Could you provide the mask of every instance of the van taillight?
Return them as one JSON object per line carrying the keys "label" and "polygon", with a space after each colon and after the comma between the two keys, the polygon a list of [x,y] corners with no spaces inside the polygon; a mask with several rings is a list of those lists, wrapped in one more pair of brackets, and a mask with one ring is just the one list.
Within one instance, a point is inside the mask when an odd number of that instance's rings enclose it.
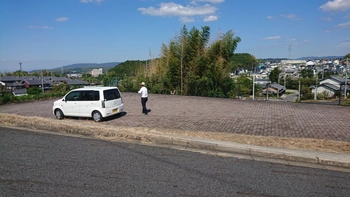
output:
{"label": "van taillight", "polygon": [[105,108],[105,101],[100,102],[102,103],[102,108]]}

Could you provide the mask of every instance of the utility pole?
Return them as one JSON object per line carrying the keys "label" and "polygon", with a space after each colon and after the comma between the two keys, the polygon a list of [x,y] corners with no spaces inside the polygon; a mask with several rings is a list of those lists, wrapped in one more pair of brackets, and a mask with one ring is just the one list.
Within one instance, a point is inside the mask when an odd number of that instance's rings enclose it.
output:
{"label": "utility pole", "polygon": [[44,93],[44,89],[43,78],[43,71],[41,69],[41,77],[42,89],[42,93]]}
{"label": "utility pole", "polygon": [[322,65],[323,72],[322,73],[322,81],[324,78],[324,65]]}
{"label": "utility pole", "polygon": [[284,88],[286,91],[286,72],[285,63],[284,66]]}
{"label": "utility pole", "polygon": [[301,88],[300,79],[299,81],[299,91],[298,98],[298,102],[300,102],[301,96]]}
{"label": "utility pole", "polygon": [[317,89],[318,77],[318,73],[316,68],[316,82],[315,89],[314,100],[317,100]]}
{"label": "utility pole", "polygon": [[344,90],[345,88],[344,93],[344,99],[348,98],[347,97],[347,74],[348,66],[349,62],[347,61],[349,61],[347,57],[347,59],[345,71],[345,83]]}
{"label": "utility pole", "polygon": [[255,99],[255,76],[253,76],[253,97],[252,97],[254,101]]}
{"label": "utility pole", "polygon": [[269,93],[268,88],[269,90],[269,83],[266,83],[266,101],[268,101],[268,97]]}
{"label": "utility pole", "polygon": [[181,63],[180,61],[181,66],[180,64],[181,68],[181,75],[180,79],[181,77],[181,82],[180,87],[181,85],[180,89],[180,93],[182,96],[183,92],[183,61],[184,45],[183,47],[184,43],[183,45],[184,39],[182,34],[181,49],[181,61],[180,59]]}

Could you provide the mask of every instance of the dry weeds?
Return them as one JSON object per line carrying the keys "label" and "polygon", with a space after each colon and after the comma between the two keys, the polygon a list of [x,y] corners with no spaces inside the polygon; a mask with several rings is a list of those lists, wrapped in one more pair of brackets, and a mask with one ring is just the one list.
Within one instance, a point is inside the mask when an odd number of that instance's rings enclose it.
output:
{"label": "dry weeds", "polygon": [[0,113],[0,125],[7,126],[26,127],[24,128],[38,129],[68,134],[76,134],[109,140],[138,141],[144,143],[148,143],[156,141],[164,137],[164,135],[170,135],[194,137],[241,143],[261,146],[287,148],[303,150],[312,150],[330,152],[350,154],[350,142],[344,142],[340,141],[316,139],[302,138],[288,138],[265,136],[258,136],[234,134],[228,133],[206,132],[175,130],[161,130],[138,127],[121,127],[105,125],[88,120],[80,120],[66,119],[62,121],[31,116],[23,116],[12,114],[6,114]]}

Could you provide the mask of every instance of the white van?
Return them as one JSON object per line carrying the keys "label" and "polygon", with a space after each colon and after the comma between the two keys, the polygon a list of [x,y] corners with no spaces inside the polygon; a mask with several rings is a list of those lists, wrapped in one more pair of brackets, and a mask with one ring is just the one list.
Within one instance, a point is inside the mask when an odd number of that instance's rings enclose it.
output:
{"label": "white van", "polygon": [[121,93],[117,87],[85,87],[81,88],[75,89],[67,93],[62,99],[58,100],[53,103],[53,113],[57,119],[62,119],[66,116],[77,117],[92,117],[93,121],[99,122],[103,120],[103,118],[117,114],[123,112],[123,103]]}

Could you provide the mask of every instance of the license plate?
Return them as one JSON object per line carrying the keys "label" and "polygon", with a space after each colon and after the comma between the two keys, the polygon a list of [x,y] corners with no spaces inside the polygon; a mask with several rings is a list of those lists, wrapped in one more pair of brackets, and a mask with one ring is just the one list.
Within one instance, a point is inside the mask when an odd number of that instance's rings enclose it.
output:
{"label": "license plate", "polygon": [[113,113],[118,112],[118,108],[114,109],[113,108]]}

